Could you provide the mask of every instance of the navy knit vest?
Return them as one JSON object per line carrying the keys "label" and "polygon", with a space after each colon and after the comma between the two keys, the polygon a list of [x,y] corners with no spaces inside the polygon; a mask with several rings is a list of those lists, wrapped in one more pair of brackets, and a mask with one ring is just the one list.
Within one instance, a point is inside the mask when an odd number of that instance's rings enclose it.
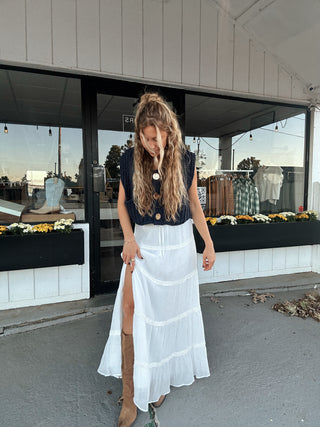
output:
{"label": "navy knit vest", "polygon": [[[134,224],[142,225],[149,224],[162,225],[166,224],[171,225],[181,225],[191,217],[190,205],[188,201],[183,205],[177,213],[177,217],[176,221],[166,221],[163,206],[159,203],[158,196],[160,193],[161,184],[160,179],[154,179],[152,180],[155,192],[154,203],[154,212],[152,216],[147,214],[144,216],[140,215],[133,200],[133,162],[134,148],[130,148],[120,157],[120,171],[121,181],[125,191],[126,200],[125,204],[131,220]],[[185,151],[182,157],[184,180],[186,187],[187,192],[192,184],[195,168],[195,154],[185,150]],[[156,174],[152,175],[157,178]]]}

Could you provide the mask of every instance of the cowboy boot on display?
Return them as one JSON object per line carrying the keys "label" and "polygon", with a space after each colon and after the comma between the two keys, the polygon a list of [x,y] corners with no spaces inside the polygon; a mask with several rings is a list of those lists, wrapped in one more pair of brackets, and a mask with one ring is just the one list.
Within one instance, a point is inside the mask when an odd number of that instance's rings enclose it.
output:
{"label": "cowboy boot on display", "polygon": [[48,214],[60,211],[60,199],[65,185],[63,180],[56,178],[50,178],[46,180],[45,185],[46,200],[42,207],[38,209],[30,210],[31,213],[38,214]]}

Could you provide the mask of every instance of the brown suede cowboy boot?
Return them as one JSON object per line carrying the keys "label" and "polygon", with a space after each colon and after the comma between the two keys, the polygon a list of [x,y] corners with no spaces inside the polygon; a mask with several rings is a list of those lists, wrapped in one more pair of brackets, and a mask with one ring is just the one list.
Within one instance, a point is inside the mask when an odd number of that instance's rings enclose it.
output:
{"label": "brown suede cowboy boot", "polygon": [[163,403],[166,397],[166,395],[161,395],[158,401],[157,402],[153,402],[152,404],[155,408],[159,408]]}
{"label": "brown suede cowboy boot", "polygon": [[118,423],[118,427],[130,427],[136,419],[137,415],[137,409],[133,401],[134,390],[133,381],[134,348],[133,343],[133,338],[132,334],[126,335],[122,330],[121,339],[122,361],[122,371],[123,393],[123,400],[122,407],[119,418]]}

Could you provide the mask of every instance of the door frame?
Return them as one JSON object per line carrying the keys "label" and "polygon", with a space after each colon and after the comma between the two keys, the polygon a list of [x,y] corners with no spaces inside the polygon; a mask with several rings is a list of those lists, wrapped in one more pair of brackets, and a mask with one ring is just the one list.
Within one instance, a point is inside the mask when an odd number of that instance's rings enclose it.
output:
{"label": "door frame", "polygon": [[82,108],[83,130],[83,151],[85,174],[85,221],[89,223],[90,237],[90,297],[98,294],[116,291],[120,280],[101,281],[100,253],[100,210],[99,193],[93,192],[93,173],[92,168],[94,164],[98,164],[98,131],[97,108],[97,100],[98,94],[104,94],[129,97],[139,99],[142,94],[146,92],[154,91],[160,94],[165,98],[173,102],[173,106],[178,116],[182,132],[184,132],[185,118],[185,94],[183,90],[156,86],[148,84],[115,80],[93,77],[83,77],[81,84]]}

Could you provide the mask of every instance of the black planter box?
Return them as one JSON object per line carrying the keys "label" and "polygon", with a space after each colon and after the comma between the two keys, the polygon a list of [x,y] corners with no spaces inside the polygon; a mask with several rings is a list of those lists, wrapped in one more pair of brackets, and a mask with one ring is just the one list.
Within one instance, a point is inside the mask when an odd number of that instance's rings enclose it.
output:
{"label": "black planter box", "polygon": [[0,271],[5,271],[26,269],[57,266],[77,264],[84,264],[84,235],[83,230],[77,229],[69,233],[47,233],[27,234],[23,236],[15,235],[6,235],[0,236]]}
{"label": "black planter box", "polygon": [[[225,225],[215,225],[208,228],[213,241],[216,252],[271,248],[308,245],[320,244],[320,221],[311,221],[309,222],[297,222],[281,223],[259,224]],[[194,235],[196,243],[197,252],[202,253],[204,249],[204,243],[194,225]]]}

